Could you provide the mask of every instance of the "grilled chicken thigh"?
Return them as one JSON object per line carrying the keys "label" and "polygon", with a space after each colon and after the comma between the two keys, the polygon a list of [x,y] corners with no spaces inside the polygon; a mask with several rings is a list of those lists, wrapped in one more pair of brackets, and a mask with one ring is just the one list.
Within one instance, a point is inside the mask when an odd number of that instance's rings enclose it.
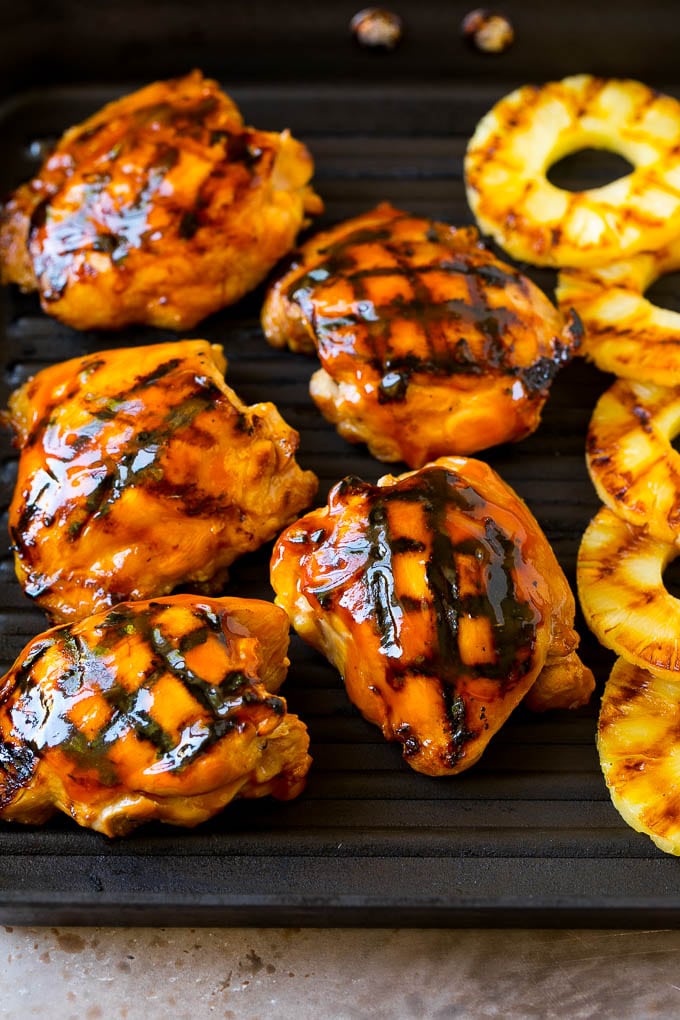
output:
{"label": "grilled chicken thigh", "polygon": [[295,459],[298,437],[269,402],[246,407],[225,383],[222,349],[203,340],[183,340],[144,347],[105,351],[45,368],[11,396],[9,418],[21,450],[17,483],[9,517],[17,573],[23,588],[57,622],[69,622],[124,600],[165,595],[178,585],[190,583],[197,590],[213,592],[221,588],[233,559],[271,539],[310,503],[318,487],[314,473],[301,470]]}
{"label": "grilled chicken thigh", "polygon": [[274,548],[271,577],[278,604],[286,610],[297,633],[329,658],[343,676],[350,698],[368,720],[380,726],[387,739],[401,742],[405,759],[417,771],[433,775],[456,774],[475,763],[490,739],[528,691],[534,708],[576,707],[587,702],[594,687],[593,676],[575,654],[579,639],[574,629],[574,598],[544,534],[524,503],[487,465],[472,459],[445,457],[398,478],[387,476],[374,486],[349,477],[332,489],[327,507],[312,511],[285,531]]}
{"label": "grilled chicken thigh", "polygon": [[318,355],[322,366],[311,379],[310,394],[324,414],[350,442],[366,442],[374,456],[385,461],[403,460],[413,468],[446,453],[469,453],[505,441],[522,439],[536,428],[553,377],[579,343],[577,323],[565,325],[559,313],[541,291],[519,271],[498,260],[480,244],[474,227],[460,229],[411,216],[384,204],[311,239],[302,248],[292,268],[269,290],[261,322],[271,344]]}
{"label": "grilled chicken thigh", "polygon": [[211,81],[194,72],[182,78],[157,82],[111,103],[83,123],[68,130],[33,180],[19,187],[6,204],[0,222],[0,274],[3,282],[14,282],[29,291],[38,290],[43,310],[75,328],[119,328],[136,322],[177,329],[189,328],[212,312],[237,300],[261,281],[279,258],[291,249],[308,214],[320,211],[321,202],[308,185],[314,168],[308,150],[285,131],[280,134],[245,127],[237,106]]}
{"label": "grilled chicken thigh", "polygon": [[276,695],[287,670],[288,620],[284,612],[269,603],[235,598],[209,599],[183,595],[148,602],[126,603],[73,624],[55,628],[33,639],[0,683],[0,817],[13,822],[42,823],[57,809],[69,814],[78,822],[113,837],[153,819],[191,827],[213,816],[235,797],[259,797],[269,793],[286,800],[300,793],[310,764],[307,729],[295,715],[287,714],[285,700]]}

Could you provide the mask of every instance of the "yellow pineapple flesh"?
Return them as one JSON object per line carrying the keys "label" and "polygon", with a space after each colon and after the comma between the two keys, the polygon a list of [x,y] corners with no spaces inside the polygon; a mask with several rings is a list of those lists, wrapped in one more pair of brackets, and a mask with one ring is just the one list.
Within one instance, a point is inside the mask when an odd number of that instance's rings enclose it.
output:
{"label": "yellow pineapple flesh", "polygon": [[680,540],[680,454],[672,447],[672,440],[680,431],[680,388],[669,388],[627,380],[617,380],[600,398],[591,417],[586,443],[588,470],[599,497],[611,510],[632,524],[647,528],[651,536],[663,542],[676,543]]}
{"label": "yellow pineapple flesh", "polygon": [[680,313],[653,304],[644,294],[656,280],[680,268],[680,231],[664,248],[587,269],[565,269],[560,272],[556,290],[556,298],[563,313],[576,312],[582,321],[584,334],[578,353],[594,363],[603,371],[611,372],[621,377],[652,382],[664,386],[680,386]]}
{"label": "yellow pineapple flesh", "polygon": [[653,539],[645,529],[631,525],[605,507],[593,518],[585,532],[580,546],[577,563],[577,578],[579,597],[586,622],[602,644],[634,664],[680,681],[680,601],[671,595],[664,585],[663,573],[667,566],[680,552],[678,546]]}
{"label": "yellow pineapple flesh", "polygon": [[[539,86],[525,85],[499,101],[479,122],[466,151],[465,172],[468,201],[479,225],[513,257],[541,266],[591,266],[662,246],[680,231],[680,102],[635,81],[597,78],[590,75],[578,75]],[[596,148],[617,152],[634,166],[632,172],[603,186],[574,192],[558,188],[547,180],[548,169],[561,158],[584,148]]]}
{"label": "yellow pineapple flesh", "polygon": [[597,743],[601,767],[614,805],[627,823],[637,831],[647,834],[659,848],[670,854],[680,855],[680,743],[677,736],[680,731],[680,682],[656,675],[618,658],[605,685],[599,718]]}

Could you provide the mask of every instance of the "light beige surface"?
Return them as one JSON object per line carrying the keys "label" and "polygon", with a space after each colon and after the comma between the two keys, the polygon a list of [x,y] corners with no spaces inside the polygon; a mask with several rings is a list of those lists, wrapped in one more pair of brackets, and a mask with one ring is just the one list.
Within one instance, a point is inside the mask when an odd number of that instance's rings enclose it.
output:
{"label": "light beige surface", "polygon": [[247,1020],[339,1020],[423,1018],[504,1018],[631,1020],[680,1017],[680,932],[415,930],[335,929],[188,929],[14,928],[0,929],[1,1017],[100,1020],[236,1018]]}

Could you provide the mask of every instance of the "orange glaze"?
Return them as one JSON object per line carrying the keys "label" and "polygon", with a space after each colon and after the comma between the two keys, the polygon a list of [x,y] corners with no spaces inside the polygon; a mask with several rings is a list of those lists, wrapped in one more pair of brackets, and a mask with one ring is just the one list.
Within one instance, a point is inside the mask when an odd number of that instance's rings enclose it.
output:
{"label": "orange glaze", "polygon": [[[536,707],[574,707],[589,700],[594,678],[574,654],[579,640],[573,626],[575,608],[573,595],[546,539],[527,507],[486,463],[451,456],[396,478],[388,476],[374,486],[350,477],[334,487],[326,507],[307,514],[283,533],[273,551],[271,577],[277,599],[300,635],[325,654],[343,674],[349,697],[367,719],[380,726],[387,739],[401,742],[405,758],[414,769],[432,775],[454,774],[472,765],[516,705],[533,686],[539,688]],[[541,693],[543,671],[549,676],[549,686]]]}
{"label": "orange glaze", "polygon": [[34,179],[18,188],[0,215],[0,275],[3,281],[18,283],[26,290],[38,290],[44,311],[77,328],[117,328],[138,322],[175,329],[189,328],[214,311],[233,302],[258,284],[293,244],[308,214],[321,211],[321,202],[308,185],[314,165],[306,148],[290,136],[246,127],[234,102],[213,82],[196,71],[181,78],[157,82],[109,104],[80,125],[68,130]]}
{"label": "orange glaze", "polygon": [[522,439],[536,428],[553,378],[578,345],[579,333],[574,323],[566,327],[558,311],[528,278],[483,248],[473,227],[458,228],[408,215],[384,204],[311,239],[302,248],[292,268],[273,286],[264,304],[262,320],[270,344],[318,354],[322,367],[311,379],[310,393],[324,414],[348,441],[367,442],[372,453],[381,460],[403,460],[413,468],[446,453],[469,453],[501,442]]}
{"label": "orange glaze", "polygon": [[21,450],[18,477],[9,517],[17,574],[24,590],[46,610],[55,622],[74,620],[125,599],[141,599],[170,592],[177,584],[190,583],[201,590],[218,591],[234,558],[271,539],[311,501],[318,485],[314,474],[301,470],[295,460],[298,438],[271,404],[245,405],[225,383],[222,349],[203,340],[185,340],[136,348],[107,351],[61,363],[39,372],[10,398],[10,418]]}
{"label": "orange glaze", "polygon": [[57,809],[70,814],[79,823],[110,835],[121,835],[142,822],[156,819],[190,827],[212,816],[235,797],[257,797],[269,794],[285,800],[301,792],[310,763],[307,730],[297,717],[287,713],[285,700],[275,694],[287,671],[288,621],[284,612],[267,602],[234,598],[210,599],[184,595],[146,602],[126,603],[70,626],[57,627],[33,639],[0,683],[0,817],[11,821],[42,822]]}

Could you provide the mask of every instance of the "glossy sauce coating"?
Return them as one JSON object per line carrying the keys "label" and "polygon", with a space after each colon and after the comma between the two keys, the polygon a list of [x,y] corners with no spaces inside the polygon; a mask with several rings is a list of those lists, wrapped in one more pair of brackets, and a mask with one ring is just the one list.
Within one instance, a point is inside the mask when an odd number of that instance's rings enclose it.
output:
{"label": "glossy sauce coating", "polygon": [[0,818],[24,822],[43,822],[56,808],[72,815],[78,823],[111,835],[121,835],[142,822],[154,819],[192,826],[210,817],[236,796],[257,797],[270,793],[285,800],[300,793],[310,762],[306,729],[297,717],[287,713],[285,700],[275,694],[287,673],[288,623],[284,613],[269,603],[240,599],[206,599],[185,595],[148,602],[128,603],[75,624],[52,629],[32,641],[0,683]]}
{"label": "glossy sauce coating", "polygon": [[165,594],[181,583],[216,592],[224,582],[228,566],[238,556],[268,541],[310,503],[316,490],[316,477],[298,467],[295,458],[299,435],[285,424],[273,404],[244,405],[223,380],[225,364],[220,348],[200,339],[96,353],[46,368],[17,391],[10,400],[10,417],[21,451],[17,483],[10,509],[10,528],[18,577],[23,587],[57,622],[77,619],[123,600]]}
{"label": "glossy sauce coating", "polygon": [[308,185],[314,166],[307,150],[287,133],[277,134],[244,126],[240,111],[215,83],[195,72],[182,78],[158,82],[110,104],[65,134],[33,180],[17,189],[0,216],[0,270],[3,281],[19,283],[26,290],[39,290],[43,310],[77,328],[119,328],[133,322],[179,329],[188,327],[252,289],[293,245],[307,214],[321,210],[321,202]]}
{"label": "glossy sauce coating", "polygon": [[536,698],[541,708],[585,702],[593,689],[592,676],[573,654],[579,640],[573,628],[574,599],[544,535],[526,507],[485,463],[451,456],[396,478],[388,476],[377,487],[349,477],[332,489],[327,507],[310,513],[287,529],[274,547],[271,577],[279,605],[286,609],[297,632],[329,657],[344,676],[349,696],[368,720],[380,725],[387,739],[401,741],[405,758],[417,770],[433,775],[453,774],[475,763],[488,741],[546,667],[551,695]]}
{"label": "glossy sauce coating", "polygon": [[268,295],[263,311],[263,327],[271,344],[318,353],[323,368],[313,376],[310,391],[325,416],[335,423],[345,439],[367,442],[373,454],[383,460],[403,460],[414,468],[444,453],[468,453],[507,440],[521,439],[536,427],[553,378],[578,344],[578,328],[568,327],[542,292],[516,269],[498,260],[479,243],[475,228],[456,229],[445,224],[412,217],[385,204],[312,239],[301,250],[292,269],[277,282]]}

